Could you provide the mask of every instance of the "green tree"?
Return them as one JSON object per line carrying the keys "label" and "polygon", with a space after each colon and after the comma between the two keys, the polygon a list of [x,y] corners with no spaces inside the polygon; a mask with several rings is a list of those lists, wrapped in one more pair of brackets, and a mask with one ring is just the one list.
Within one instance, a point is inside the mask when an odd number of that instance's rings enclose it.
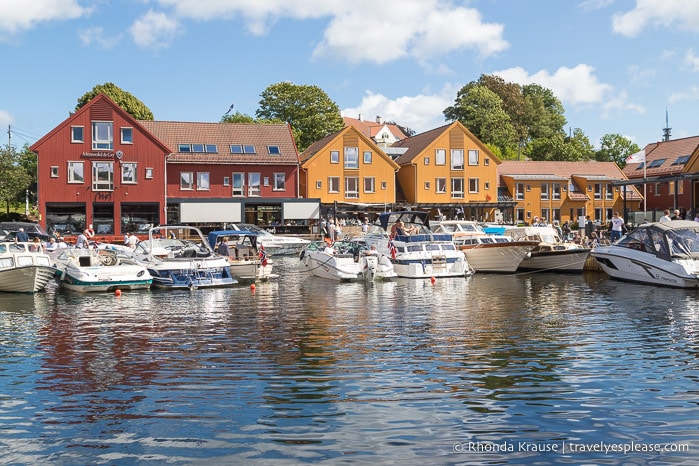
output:
{"label": "green tree", "polygon": [[338,105],[330,99],[326,93],[317,86],[307,85],[298,85],[288,82],[281,82],[267,87],[261,94],[260,107],[256,112],[257,119],[280,120],[290,125],[299,151],[303,151],[314,142],[330,134],[340,130],[345,126]]}
{"label": "green tree", "polygon": [[626,158],[632,154],[641,151],[640,147],[629,139],[619,134],[613,133],[615,134],[605,134],[600,140],[600,148],[595,154],[595,159],[599,161],[610,161],[615,163],[622,168],[626,165]]}
{"label": "green tree", "polygon": [[32,181],[32,177],[21,164],[21,155],[13,146],[7,145],[0,149],[0,202],[4,202],[6,207],[6,211],[9,215],[11,205],[18,205],[19,199],[23,199],[28,188]]}
{"label": "green tree", "polygon": [[485,86],[473,83],[464,87],[458,92],[455,104],[443,111],[445,118],[449,121],[458,120],[474,134],[481,142],[498,147],[501,154],[507,154],[509,149],[516,147],[517,136],[509,115],[504,111],[502,98]]}
{"label": "green tree", "polygon": [[219,120],[223,123],[232,123],[255,124],[281,124],[286,123],[282,120],[278,119],[258,119],[244,113],[236,112],[235,114],[225,115]]}
{"label": "green tree", "polygon": [[141,120],[154,120],[153,113],[143,102],[128,92],[123,90],[109,81],[108,83],[97,85],[90,91],[79,98],[75,110],[78,110],[99,94],[103,93],[113,100],[117,105],[136,119]]}
{"label": "green tree", "polygon": [[569,136],[561,131],[549,137],[533,139],[529,144],[529,156],[532,160],[555,161],[585,161],[594,159],[594,148],[587,137],[581,129],[575,128]]}

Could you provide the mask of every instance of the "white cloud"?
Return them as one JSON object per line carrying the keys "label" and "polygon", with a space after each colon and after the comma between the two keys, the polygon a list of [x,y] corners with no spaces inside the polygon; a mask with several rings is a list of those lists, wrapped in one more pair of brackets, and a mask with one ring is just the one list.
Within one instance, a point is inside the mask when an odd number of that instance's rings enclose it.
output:
{"label": "white cloud", "polygon": [[521,67],[517,67],[491,73],[501,77],[506,81],[518,83],[522,85],[535,83],[549,89],[564,103],[575,105],[593,104],[603,102],[613,89],[611,85],[600,83],[594,73],[594,68],[584,64],[580,64],[573,68],[561,67],[552,75],[546,70],[542,70],[531,75]]}
{"label": "white cloud", "polygon": [[13,123],[14,120],[8,111],[0,110],[0,128],[5,128],[12,123]]}
{"label": "white cloud", "polygon": [[110,49],[116,46],[121,41],[121,35],[110,37],[106,36],[102,27],[91,27],[79,32],[79,36],[83,44],[87,46],[92,44],[96,44],[104,49]]}
{"label": "white cloud", "polygon": [[453,103],[456,92],[452,86],[446,86],[437,94],[421,94],[414,96],[404,96],[392,100],[381,94],[367,91],[360,104],[356,107],[342,109],[343,116],[357,118],[361,114],[364,119],[373,119],[380,115],[383,121],[392,121],[420,133],[447,124],[442,111]]}
{"label": "white cloud", "polygon": [[695,0],[637,0],[634,8],[628,12],[615,14],[612,18],[613,32],[632,37],[637,35],[644,29],[648,27],[669,27],[675,25],[681,29],[695,32],[699,32],[699,3]]}
{"label": "white cloud", "polygon": [[685,57],[685,64],[689,65],[692,69],[692,71],[699,71],[699,57],[698,57],[694,54],[693,49],[689,49],[686,54]]}
{"label": "white cloud", "polygon": [[172,42],[175,36],[179,35],[180,27],[178,21],[161,12],[156,12],[149,10],[146,14],[134,22],[129,31],[134,41],[138,46],[143,47],[159,48],[168,47]]}
{"label": "white cloud", "polygon": [[23,31],[31,29],[41,22],[52,21],[58,21],[77,18],[89,15],[92,9],[79,6],[78,0],[2,0],[0,3],[0,38],[4,35],[13,35]]}
{"label": "white cloud", "polygon": [[457,6],[446,0],[357,0],[350,2],[339,0],[294,0],[264,0],[158,0],[162,8],[170,8],[175,16],[181,19],[203,20],[240,18],[244,21],[248,31],[256,35],[266,34],[273,23],[283,17],[299,20],[329,18],[329,23],[313,53],[314,58],[329,57],[355,63],[368,62],[381,64],[409,56],[421,62],[449,53],[462,50],[476,50],[481,56],[488,56],[503,50],[510,45],[502,37],[504,28],[501,24],[484,22],[479,12],[474,9]]}
{"label": "white cloud", "polygon": [[610,118],[624,112],[630,111],[642,115],[646,113],[646,109],[641,105],[630,102],[626,91],[622,91],[612,95],[610,95],[601,106],[602,111],[601,116],[606,119]]}
{"label": "white cloud", "polygon": [[671,103],[693,101],[699,100],[699,87],[693,86],[686,90],[672,93],[668,98],[668,102]]}

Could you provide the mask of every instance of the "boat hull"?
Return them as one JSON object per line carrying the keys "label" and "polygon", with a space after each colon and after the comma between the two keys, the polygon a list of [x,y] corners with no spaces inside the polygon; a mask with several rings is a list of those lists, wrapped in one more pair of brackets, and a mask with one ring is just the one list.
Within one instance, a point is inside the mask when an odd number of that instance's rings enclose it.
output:
{"label": "boat hull", "polygon": [[119,290],[130,290],[149,289],[153,280],[145,268],[134,265],[99,266],[77,267],[70,265],[64,269],[56,272],[56,276],[59,286],[69,290],[83,293],[96,292],[107,292]]}
{"label": "boat hull", "polygon": [[224,257],[205,259],[173,259],[147,264],[148,271],[153,278],[152,287],[173,289],[206,288],[227,287],[236,285],[238,281],[232,277],[230,266]]}
{"label": "boat hull", "polygon": [[470,246],[457,246],[465,255],[469,265],[477,272],[510,273],[515,272],[531,250],[538,243],[524,244],[512,243],[493,243],[481,244]]}
{"label": "boat hull", "polygon": [[244,261],[229,260],[229,262],[231,273],[236,279],[247,281],[265,281],[276,276],[272,273],[273,267],[273,261],[268,259],[266,265],[262,265],[262,260]]}
{"label": "boat hull", "polygon": [[592,255],[597,261],[604,272],[610,277],[617,280],[677,288],[699,288],[699,259],[675,259],[671,261],[658,258],[652,254],[614,246],[605,246],[594,249]]}
{"label": "boat hull", "polygon": [[347,254],[339,254],[331,255],[321,251],[306,251],[304,255],[303,261],[309,272],[316,276],[323,278],[339,281],[343,281],[364,280],[363,269],[361,264],[354,261],[354,256]]}
{"label": "boat hull", "polygon": [[0,291],[5,292],[28,293],[33,293],[38,292],[44,289],[55,274],[55,268],[47,266],[35,266],[23,266],[0,270]]}
{"label": "boat hull", "polygon": [[543,271],[573,273],[582,273],[587,259],[590,253],[589,249],[581,249],[570,249],[551,251],[535,252],[531,252],[530,256],[526,257],[522,260],[518,269],[520,271]]}

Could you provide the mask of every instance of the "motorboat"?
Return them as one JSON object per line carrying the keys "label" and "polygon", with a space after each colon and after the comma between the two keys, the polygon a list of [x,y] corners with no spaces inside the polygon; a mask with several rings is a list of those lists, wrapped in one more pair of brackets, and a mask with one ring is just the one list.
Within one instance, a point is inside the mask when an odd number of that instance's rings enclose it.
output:
{"label": "motorboat", "polygon": [[504,229],[504,234],[512,237],[515,241],[535,241],[539,243],[530,250],[528,255],[521,261],[517,271],[542,271],[576,273],[582,273],[591,249],[572,242],[563,242],[554,228],[543,226],[530,226],[528,227],[508,227]]}
{"label": "motorboat", "polygon": [[33,293],[43,290],[55,274],[51,257],[43,249],[41,243],[29,242],[0,242],[0,291],[6,292]]}
{"label": "motorboat", "polygon": [[302,249],[311,242],[307,239],[290,236],[278,235],[256,225],[248,223],[238,223],[236,224],[226,224],[231,229],[249,231],[254,232],[258,234],[258,244],[262,245],[269,256],[285,255],[298,255]]}
{"label": "motorboat", "polygon": [[673,221],[642,224],[612,244],[594,248],[591,254],[597,261],[604,272],[612,278],[625,281],[679,288],[699,288],[699,223],[685,220],[673,220]]}
{"label": "motorboat", "polygon": [[307,269],[314,275],[319,277],[342,281],[378,281],[391,279],[397,276],[392,261],[385,255],[380,253],[376,250],[354,241],[338,241],[332,244],[319,241],[312,242],[300,252],[300,257]]}
{"label": "motorboat", "polygon": [[[370,226],[364,237],[367,246],[375,246],[378,252],[389,257],[394,266],[395,272],[399,277],[414,278],[464,277],[473,274],[474,270],[470,266],[463,252],[457,249],[452,240],[451,235],[434,233],[430,230],[428,214],[424,212],[415,211],[381,212],[376,222]],[[398,222],[403,222],[405,231],[393,231]]]}
{"label": "motorboat", "polygon": [[[232,275],[239,280],[252,281],[263,281],[279,277],[272,273],[273,267],[273,260],[268,256],[265,248],[258,243],[258,236],[256,232],[241,230],[220,230],[210,232],[207,236],[209,246],[222,256],[227,258]],[[227,251],[223,251],[221,244],[225,241]]]}
{"label": "motorboat", "polygon": [[511,273],[516,271],[523,260],[529,254],[532,249],[538,245],[540,241],[516,241],[510,236],[488,233],[476,221],[460,220],[451,220],[435,223],[431,227],[435,233],[451,235],[456,248],[464,253],[469,264],[476,272],[496,272]]}
{"label": "motorboat", "polygon": [[133,257],[146,266],[153,279],[153,287],[172,289],[187,289],[233,286],[239,282],[232,275],[228,259],[215,253],[199,228],[191,226],[173,225],[162,225],[148,229],[148,239],[138,242],[133,253]]}
{"label": "motorboat", "polygon": [[118,257],[116,253],[112,251],[89,248],[64,248],[57,251],[57,255],[55,259],[55,277],[60,287],[77,292],[107,292],[119,290],[137,290],[150,288],[153,278],[143,265],[128,257]]}

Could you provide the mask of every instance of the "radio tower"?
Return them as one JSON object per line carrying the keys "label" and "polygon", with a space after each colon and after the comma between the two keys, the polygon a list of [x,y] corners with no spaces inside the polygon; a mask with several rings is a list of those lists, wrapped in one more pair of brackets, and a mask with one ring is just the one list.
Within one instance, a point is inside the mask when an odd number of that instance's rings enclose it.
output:
{"label": "radio tower", "polygon": [[671,129],[669,126],[668,116],[668,112],[666,108],[666,124],[664,129],[663,127],[663,141],[666,142],[670,140],[671,133]]}

